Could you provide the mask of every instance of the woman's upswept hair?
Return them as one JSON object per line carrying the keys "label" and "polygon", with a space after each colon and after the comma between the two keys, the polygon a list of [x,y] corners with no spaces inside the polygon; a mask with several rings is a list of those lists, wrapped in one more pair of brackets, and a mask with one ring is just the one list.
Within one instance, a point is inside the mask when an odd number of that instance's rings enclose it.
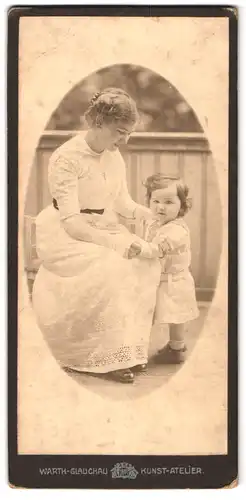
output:
{"label": "woman's upswept hair", "polygon": [[123,122],[135,124],[138,119],[138,114],[136,104],[127,92],[119,88],[109,87],[95,94],[91,100],[85,115],[86,120],[89,126],[99,126],[103,123],[109,123],[115,121],[123,121]]}
{"label": "woman's upswept hair", "polygon": [[182,217],[188,212],[192,205],[192,202],[190,198],[188,198],[189,190],[188,186],[186,185],[180,177],[174,176],[168,176],[162,173],[158,173],[148,177],[144,183],[143,183],[146,188],[146,196],[148,204],[149,205],[151,197],[153,191],[160,189],[166,188],[175,182],[177,190],[177,196],[179,197],[181,204],[180,210],[177,217]]}

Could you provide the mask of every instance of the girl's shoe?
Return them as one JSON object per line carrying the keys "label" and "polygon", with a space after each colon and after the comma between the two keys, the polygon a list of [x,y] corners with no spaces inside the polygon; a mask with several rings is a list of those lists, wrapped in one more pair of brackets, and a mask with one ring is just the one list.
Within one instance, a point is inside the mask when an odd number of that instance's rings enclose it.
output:
{"label": "girl's shoe", "polygon": [[134,373],[139,373],[146,372],[147,370],[147,362],[146,364],[142,364],[136,365],[130,369]]}
{"label": "girl's shoe", "polygon": [[180,350],[175,350],[171,348],[169,343],[168,343],[160,350],[158,352],[154,357],[153,360],[156,364],[180,364],[184,362],[186,358],[186,353],[187,349],[185,345],[184,348]]}

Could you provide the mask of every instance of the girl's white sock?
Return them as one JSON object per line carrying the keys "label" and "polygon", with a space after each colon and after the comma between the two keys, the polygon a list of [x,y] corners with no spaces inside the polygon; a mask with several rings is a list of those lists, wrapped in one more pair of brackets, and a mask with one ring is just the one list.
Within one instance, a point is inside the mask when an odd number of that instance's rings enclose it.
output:
{"label": "girl's white sock", "polygon": [[176,350],[181,350],[185,347],[185,343],[184,340],[179,341],[177,340],[170,340],[169,343],[170,348]]}

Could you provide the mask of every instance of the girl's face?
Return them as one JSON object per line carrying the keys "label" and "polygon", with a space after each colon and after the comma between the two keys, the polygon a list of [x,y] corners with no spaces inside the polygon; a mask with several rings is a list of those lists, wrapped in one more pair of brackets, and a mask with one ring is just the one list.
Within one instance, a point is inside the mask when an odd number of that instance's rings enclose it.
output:
{"label": "girl's face", "polygon": [[177,218],[179,212],[181,207],[181,202],[177,194],[177,187],[175,183],[165,188],[159,189],[152,192],[150,203],[150,208],[155,216],[160,220],[161,224],[165,224]]}
{"label": "girl's face", "polygon": [[119,121],[113,122],[107,124],[105,123],[101,125],[100,131],[101,139],[104,145],[104,148],[110,150],[108,151],[113,151],[117,150],[119,146],[127,144],[129,138],[131,134],[134,130],[134,125],[123,121]]}

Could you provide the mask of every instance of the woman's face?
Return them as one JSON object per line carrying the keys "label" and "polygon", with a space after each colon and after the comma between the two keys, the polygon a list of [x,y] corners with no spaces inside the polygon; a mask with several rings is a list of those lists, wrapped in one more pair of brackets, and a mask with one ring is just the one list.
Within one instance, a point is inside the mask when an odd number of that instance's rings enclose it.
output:
{"label": "woman's face", "polygon": [[131,134],[135,128],[135,124],[124,122],[126,121],[117,121],[115,122],[107,123],[103,123],[100,130],[101,132],[101,139],[104,144],[104,147],[110,151],[114,151],[118,149],[122,145],[126,145]]}

